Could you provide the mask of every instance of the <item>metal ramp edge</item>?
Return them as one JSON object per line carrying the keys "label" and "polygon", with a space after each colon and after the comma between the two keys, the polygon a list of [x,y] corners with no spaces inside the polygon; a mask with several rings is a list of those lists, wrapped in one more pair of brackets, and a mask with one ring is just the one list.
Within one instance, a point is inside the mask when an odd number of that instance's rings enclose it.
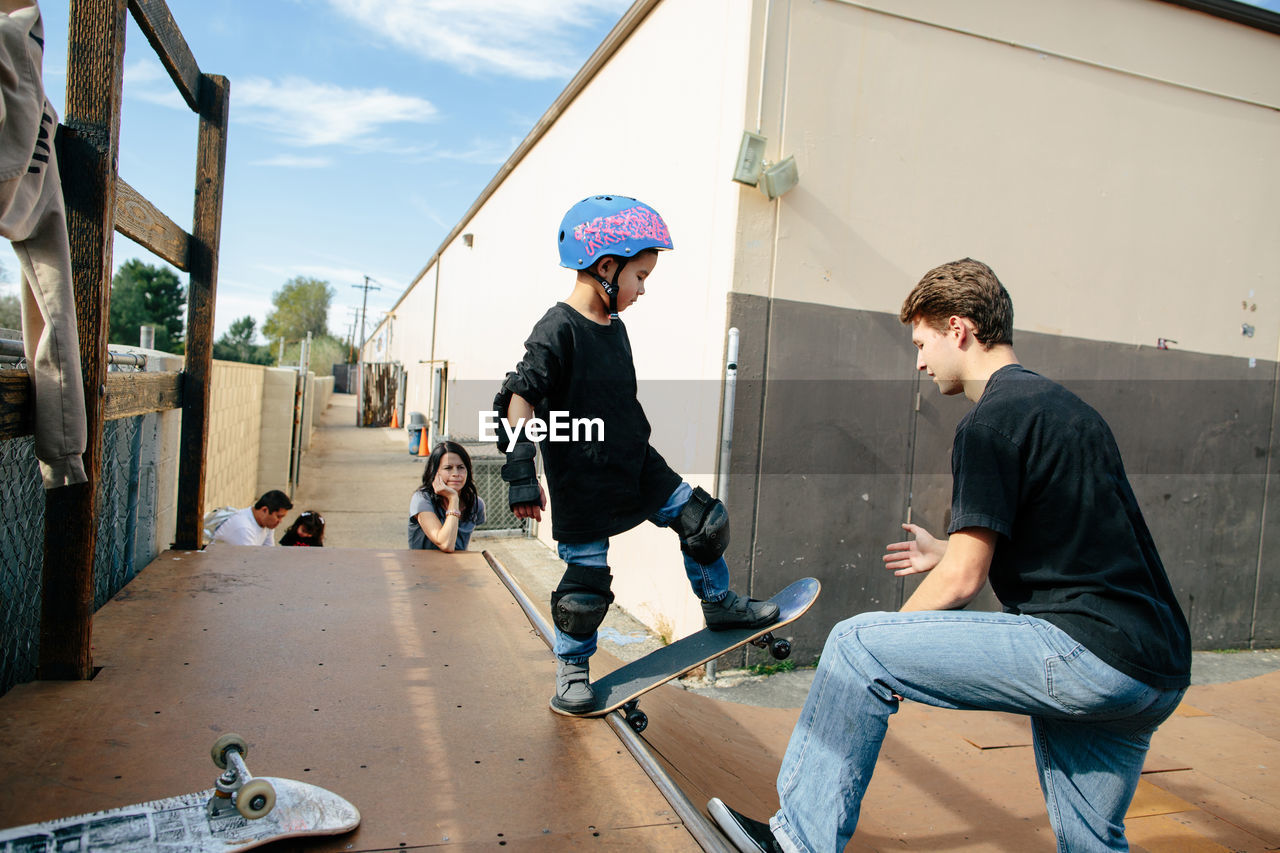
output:
{"label": "metal ramp edge", "polygon": [[[706,851],[713,853],[735,853],[734,849],[704,815],[688,798],[662,766],[650,750],[647,743],[629,726],[620,711],[615,711],[602,717],[675,811],[695,841]],[[481,552],[495,573],[511,593],[534,629],[550,649],[554,641],[552,628],[511,574],[487,549]]]}

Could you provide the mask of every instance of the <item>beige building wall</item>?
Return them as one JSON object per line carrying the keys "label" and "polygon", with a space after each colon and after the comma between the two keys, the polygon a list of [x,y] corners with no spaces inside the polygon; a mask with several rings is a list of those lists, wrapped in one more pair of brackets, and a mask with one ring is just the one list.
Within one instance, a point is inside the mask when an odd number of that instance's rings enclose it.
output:
{"label": "beige building wall", "polygon": [[[847,312],[892,319],[908,289],[929,267],[967,255],[989,261],[1014,295],[1019,329],[1072,339],[1154,347],[1162,337],[1183,350],[1271,362],[1280,350],[1280,233],[1270,209],[1280,192],[1280,37],[1155,0],[865,0],[666,0],[651,11],[518,162],[510,163],[384,322],[379,360],[398,360],[408,369],[407,410],[430,414],[430,360],[449,360],[451,434],[475,436],[474,418],[518,359],[532,322],[572,288],[572,274],[559,268],[553,237],[564,209],[587,194],[632,194],[656,206],[670,225],[676,250],[662,256],[646,294],[625,316],[657,449],[693,483],[713,490],[727,304],[742,298],[743,342],[770,380],[844,378],[852,362],[863,379],[909,379],[901,364],[842,328]],[[677,637],[700,625],[671,534],[646,526],[615,539],[611,551],[619,604]],[[742,130],[764,134],[768,161],[795,156],[800,184],[776,201],[731,180]],[[733,506],[736,547],[758,553],[752,514],[786,511],[787,502],[763,507]],[[770,360],[770,304],[814,309],[790,313],[777,364]],[[858,441],[845,424],[830,423],[844,441]],[[746,453],[777,456],[762,440]],[[895,463],[884,474],[898,483],[904,474]],[[897,345],[890,322],[882,345]]]}
{"label": "beige building wall", "polygon": [[796,156],[800,186],[772,205],[753,190],[743,189],[743,229],[735,287],[739,292],[895,314],[906,291],[929,267],[967,255],[988,261],[1012,292],[1020,329],[1103,341],[1155,345],[1158,338],[1174,339],[1181,350],[1274,360],[1280,341],[1280,232],[1269,210],[1280,193],[1280,37],[1155,0],[977,0],[961,4],[932,0],[757,2],[757,34],[765,48],[764,75],[757,60],[749,79],[774,156]]}

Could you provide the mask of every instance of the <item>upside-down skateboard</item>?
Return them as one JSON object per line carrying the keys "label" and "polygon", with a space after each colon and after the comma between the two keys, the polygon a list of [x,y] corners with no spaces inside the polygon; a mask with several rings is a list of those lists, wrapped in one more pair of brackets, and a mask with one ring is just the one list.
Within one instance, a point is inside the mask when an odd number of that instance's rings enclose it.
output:
{"label": "upside-down skateboard", "polygon": [[617,669],[591,684],[596,703],[590,710],[572,714],[551,706],[552,710],[566,716],[599,717],[619,708],[623,709],[628,722],[637,733],[647,727],[647,717],[637,706],[641,695],[726,653],[749,643],[769,650],[775,659],[783,659],[789,656],[792,647],[787,639],[774,637],[774,632],[796,620],[807,611],[819,594],[820,584],[815,578],[804,578],[791,584],[769,600],[779,606],[779,618],[764,628],[745,628],[715,631],[705,628]]}
{"label": "upside-down skateboard", "polygon": [[0,853],[35,853],[39,851],[106,851],[121,853],[164,850],[198,853],[249,849],[280,839],[316,835],[332,835],[350,831],[360,823],[360,813],[350,802],[324,788],[288,779],[251,776],[243,760],[248,748],[238,735],[224,735],[212,746],[212,758],[225,771],[211,790],[93,813],[0,830]]}

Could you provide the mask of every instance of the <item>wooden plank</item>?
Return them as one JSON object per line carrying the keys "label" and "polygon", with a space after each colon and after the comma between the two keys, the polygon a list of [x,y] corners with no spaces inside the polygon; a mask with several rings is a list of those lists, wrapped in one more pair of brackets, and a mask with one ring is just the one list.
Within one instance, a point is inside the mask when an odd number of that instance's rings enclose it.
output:
{"label": "wooden plank", "polygon": [[181,442],[179,453],[179,479],[175,544],[181,548],[196,549],[201,547],[210,384],[212,365],[213,331],[222,205],[224,186],[230,83],[224,76],[203,75],[200,90],[200,118],[198,136],[197,167],[188,293],[186,352],[186,375]]}
{"label": "wooden plank", "polygon": [[116,420],[154,412],[174,409],[182,406],[183,372],[158,372],[154,373],[112,373],[107,376],[104,415],[105,420]]}
{"label": "wooden plank", "polygon": [[87,419],[87,446],[83,458],[88,482],[46,491],[45,555],[42,576],[42,611],[38,672],[43,679],[87,679],[92,675],[91,638],[94,557],[97,537],[96,494],[102,466],[103,408],[101,396],[106,378],[108,311],[112,265],[113,226],[126,22],[125,0],[72,0],[70,7],[65,127],[60,128],[56,139],[66,211]]}
{"label": "wooden plank", "polygon": [[7,440],[32,434],[34,429],[32,397],[29,377],[25,371],[17,370],[0,371],[0,440]]}
{"label": "wooden plank", "polygon": [[135,20],[157,54],[181,94],[193,111],[199,111],[199,92],[201,73],[197,63],[170,10],[164,0],[129,0],[128,5]]}
{"label": "wooden plank", "polygon": [[190,235],[159,210],[148,200],[123,180],[116,178],[115,229],[181,270],[188,271],[188,263]]}

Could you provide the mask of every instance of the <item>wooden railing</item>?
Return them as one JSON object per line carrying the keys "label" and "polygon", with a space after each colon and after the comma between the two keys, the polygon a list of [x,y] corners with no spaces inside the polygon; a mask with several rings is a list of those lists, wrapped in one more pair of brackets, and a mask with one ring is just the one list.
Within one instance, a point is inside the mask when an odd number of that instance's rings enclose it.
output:
{"label": "wooden railing", "polygon": [[[67,218],[89,437],[84,457],[88,482],[47,491],[39,673],[44,679],[84,679],[92,676],[91,633],[98,482],[101,476],[104,421],[175,408],[181,408],[176,548],[200,548],[215,298],[225,169],[229,84],[226,78],[201,72],[164,0],[71,0],[65,117],[56,139]],[[192,227],[189,234],[117,175],[126,17],[131,13],[185,100],[199,118]],[[117,230],[189,275],[185,367],[180,373],[107,373],[107,323],[112,273],[112,240]],[[31,433],[33,421],[30,385],[24,373],[0,372],[0,440]]]}

